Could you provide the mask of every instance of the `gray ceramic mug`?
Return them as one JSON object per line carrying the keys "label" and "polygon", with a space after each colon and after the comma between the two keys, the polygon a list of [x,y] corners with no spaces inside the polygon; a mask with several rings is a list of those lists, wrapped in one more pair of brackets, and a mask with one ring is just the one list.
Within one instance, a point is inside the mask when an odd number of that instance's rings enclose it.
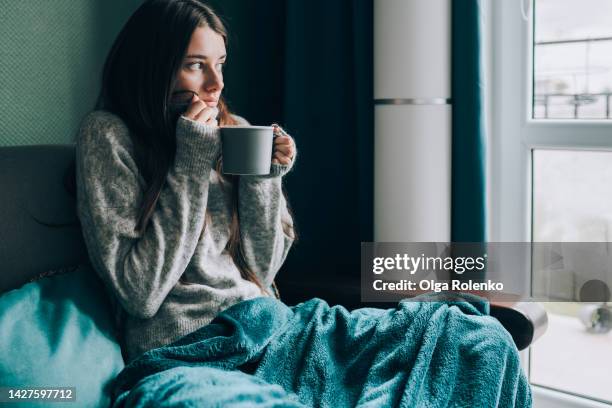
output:
{"label": "gray ceramic mug", "polygon": [[222,148],[222,170],[224,174],[243,175],[266,175],[270,173],[274,138],[272,126],[222,126],[220,129]]}

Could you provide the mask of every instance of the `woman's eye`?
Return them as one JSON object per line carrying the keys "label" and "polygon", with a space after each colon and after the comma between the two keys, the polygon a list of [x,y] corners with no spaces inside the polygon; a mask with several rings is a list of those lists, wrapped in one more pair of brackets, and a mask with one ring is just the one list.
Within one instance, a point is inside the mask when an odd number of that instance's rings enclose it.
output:
{"label": "woman's eye", "polygon": [[200,62],[196,62],[186,65],[190,68],[197,69],[201,69],[203,64]]}
{"label": "woman's eye", "polygon": [[[190,69],[197,70],[201,70],[204,68],[204,64],[201,62],[194,62],[186,65]],[[224,63],[219,63],[215,65],[215,69],[219,72],[221,72],[223,71]]]}

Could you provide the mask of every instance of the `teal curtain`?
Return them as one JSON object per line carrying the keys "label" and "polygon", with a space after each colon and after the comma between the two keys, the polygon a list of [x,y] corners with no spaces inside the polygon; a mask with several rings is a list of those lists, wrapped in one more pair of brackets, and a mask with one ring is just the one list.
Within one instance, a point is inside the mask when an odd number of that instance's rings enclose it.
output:
{"label": "teal curtain", "polygon": [[484,242],[486,238],[486,200],[484,106],[483,101],[483,74],[481,56],[482,52],[481,29],[481,0],[452,0],[452,94],[453,108],[452,131],[452,181],[451,238],[452,242]]}
{"label": "teal curtain", "polygon": [[[283,180],[293,211],[299,238],[278,275],[281,294],[285,293],[282,281],[309,275],[314,281],[329,282],[333,279],[359,278],[361,242],[370,242],[373,238],[373,54],[373,0],[262,0],[255,2],[240,0],[219,0],[214,3],[223,13],[232,33],[226,75],[226,96],[234,110],[255,124],[268,124],[277,120],[295,138],[299,151],[295,169]],[[262,28],[261,21],[268,22]]]}

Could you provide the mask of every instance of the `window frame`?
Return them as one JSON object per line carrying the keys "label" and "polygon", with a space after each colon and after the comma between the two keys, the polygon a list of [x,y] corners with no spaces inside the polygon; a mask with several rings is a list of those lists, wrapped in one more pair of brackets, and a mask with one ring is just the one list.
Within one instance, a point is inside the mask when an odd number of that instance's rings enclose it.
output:
{"label": "window frame", "polygon": [[[485,82],[491,85],[486,87],[485,96],[488,142],[487,160],[488,180],[488,234],[490,242],[530,242],[532,238],[532,149],[560,149],[612,151],[612,120],[532,119],[532,108],[533,76],[532,71],[533,7],[529,7],[527,22],[523,17],[520,7],[533,6],[529,0],[482,0]],[[610,407],[610,405],[561,391],[533,385],[534,405],[540,407]],[[527,350],[521,356],[525,370],[529,375],[529,355]]]}

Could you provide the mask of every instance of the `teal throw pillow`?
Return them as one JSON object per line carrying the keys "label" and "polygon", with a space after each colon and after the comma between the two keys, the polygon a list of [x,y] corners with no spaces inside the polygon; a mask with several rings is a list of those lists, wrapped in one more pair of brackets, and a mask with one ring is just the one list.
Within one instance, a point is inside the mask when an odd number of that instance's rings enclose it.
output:
{"label": "teal throw pillow", "polygon": [[114,335],[111,307],[102,283],[90,266],[86,264],[71,272],[44,278],[0,295],[0,387],[11,387],[17,389],[40,387],[51,389],[58,387],[74,387],[75,402],[55,402],[15,399],[10,402],[0,402],[0,407],[81,407],[109,407],[111,382],[124,367],[120,347]]}

